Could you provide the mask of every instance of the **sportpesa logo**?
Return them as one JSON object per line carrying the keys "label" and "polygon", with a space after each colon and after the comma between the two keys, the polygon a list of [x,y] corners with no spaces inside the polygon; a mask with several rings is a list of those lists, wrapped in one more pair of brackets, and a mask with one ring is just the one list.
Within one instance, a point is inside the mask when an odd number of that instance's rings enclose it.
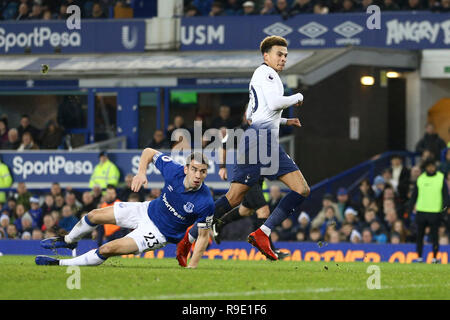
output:
{"label": "sportpesa logo", "polygon": [[13,158],[13,171],[15,175],[20,175],[24,179],[32,175],[57,175],[61,174],[74,175],[90,175],[93,171],[93,164],[89,161],[68,161],[62,156],[50,156],[47,161],[25,161],[20,155]]}
{"label": "sportpesa logo", "polygon": [[18,47],[22,48],[33,47],[42,47],[48,44],[53,47],[77,47],[81,46],[81,36],[79,32],[54,32],[48,27],[35,27],[32,32],[28,33],[22,32],[18,33],[10,32],[8,34],[4,28],[0,27],[0,48],[4,48],[4,52],[7,53],[12,48]]}
{"label": "sportpesa logo", "polygon": [[171,206],[166,197],[166,193],[164,193],[162,198],[164,203],[167,208],[173,215],[182,220],[186,220],[184,219],[186,218],[177,213],[177,211]]}

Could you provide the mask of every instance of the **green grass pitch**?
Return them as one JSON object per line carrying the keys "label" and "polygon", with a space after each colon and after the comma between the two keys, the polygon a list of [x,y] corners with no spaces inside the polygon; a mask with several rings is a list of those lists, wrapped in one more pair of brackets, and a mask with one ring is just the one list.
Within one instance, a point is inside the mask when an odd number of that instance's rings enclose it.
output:
{"label": "green grass pitch", "polygon": [[[349,263],[319,262],[213,260],[203,259],[197,269],[187,269],[179,267],[175,259],[126,259],[119,257],[109,259],[99,267],[80,267],[80,289],[68,289],[67,282],[75,285],[73,275],[67,267],[53,266],[35,266],[34,256],[0,256],[0,299],[122,299],[171,300],[179,299],[198,300],[227,300],[332,299],[450,299],[450,269],[448,265],[379,263],[375,264],[359,262]],[[367,284],[369,277],[374,276],[374,272],[368,273],[367,268],[372,265],[379,266],[380,289],[368,289]],[[375,283],[371,277],[370,283]]]}

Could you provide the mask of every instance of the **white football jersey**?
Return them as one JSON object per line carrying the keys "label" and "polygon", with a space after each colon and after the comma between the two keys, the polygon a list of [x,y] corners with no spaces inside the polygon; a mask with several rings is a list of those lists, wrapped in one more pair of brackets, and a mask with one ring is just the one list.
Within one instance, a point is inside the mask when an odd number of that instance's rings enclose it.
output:
{"label": "white football jersey", "polygon": [[256,128],[279,129],[281,116],[283,110],[288,107],[295,104],[300,101],[303,101],[303,96],[299,93],[289,96],[284,96],[284,86],[278,74],[275,70],[264,63],[255,70],[251,79],[249,86],[249,102],[247,110],[247,119],[252,121],[252,126]]}

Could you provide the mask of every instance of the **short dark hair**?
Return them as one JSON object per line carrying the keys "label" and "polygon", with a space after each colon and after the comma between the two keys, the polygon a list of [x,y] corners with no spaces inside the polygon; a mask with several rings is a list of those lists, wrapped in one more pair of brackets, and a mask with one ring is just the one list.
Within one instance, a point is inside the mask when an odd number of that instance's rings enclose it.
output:
{"label": "short dark hair", "polygon": [[430,165],[432,165],[436,167],[437,167],[437,165],[434,159],[432,158],[428,158],[423,162],[422,169],[424,170]]}
{"label": "short dark hair", "polygon": [[139,201],[140,199],[139,195],[138,193],[134,193],[134,192],[130,194],[127,200],[128,201],[133,200],[135,200]]}
{"label": "short dark hair", "polygon": [[30,118],[28,114],[23,114],[22,113],[21,118],[28,118],[29,119]]}
{"label": "short dark hair", "polygon": [[203,153],[197,152],[193,152],[193,153],[189,155],[186,159],[186,165],[189,166],[192,161],[193,160],[194,160],[202,164],[206,164],[209,169],[209,161],[207,157]]}
{"label": "short dark hair", "polygon": [[260,44],[260,50],[262,54],[269,52],[273,46],[281,46],[286,47],[288,46],[287,41],[286,39],[280,36],[269,36],[265,38],[264,38]]}
{"label": "short dark hair", "polygon": [[391,161],[393,159],[397,159],[395,158],[402,160],[403,162],[403,157],[399,154],[394,154],[391,156]]}
{"label": "short dark hair", "polygon": [[112,189],[116,190],[116,187],[114,185],[108,184],[106,188],[107,189]]}
{"label": "short dark hair", "polygon": [[214,1],[211,6],[214,7],[224,8],[223,7],[223,6],[222,2],[218,1]]}

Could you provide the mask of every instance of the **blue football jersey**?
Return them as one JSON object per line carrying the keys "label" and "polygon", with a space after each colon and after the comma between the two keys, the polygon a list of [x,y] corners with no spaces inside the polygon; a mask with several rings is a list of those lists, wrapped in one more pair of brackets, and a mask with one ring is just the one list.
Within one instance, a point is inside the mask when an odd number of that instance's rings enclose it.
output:
{"label": "blue football jersey", "polygon": [[150,218],[166,238],[168,242],[177,243],[182,239],[188,227],[197,222],[199,228],[211,228],[215,205],[209,189],[204,183],[196,190],[185,191],[184,180],[186,176],[184,172],[184,166],[176,162],[168,155],[159,152],[153,156],[153,163],[163,176],[165,183],[160,197],[150,202],[148,209],[148,214]]}

